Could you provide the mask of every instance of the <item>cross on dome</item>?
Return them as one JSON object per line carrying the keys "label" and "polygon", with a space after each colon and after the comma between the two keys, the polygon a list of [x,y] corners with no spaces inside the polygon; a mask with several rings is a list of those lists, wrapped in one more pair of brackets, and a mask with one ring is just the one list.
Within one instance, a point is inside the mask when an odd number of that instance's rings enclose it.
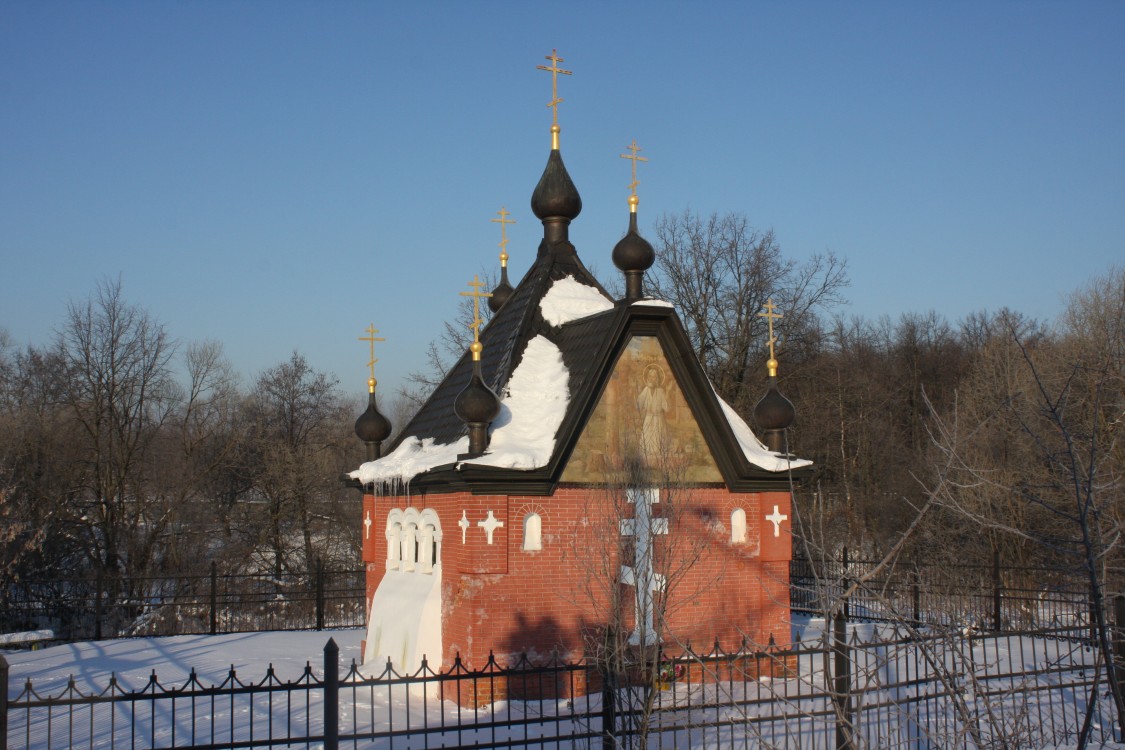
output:
{"label": "cross on dome", "polygon": [[565,60],[557,55],[557,49],[553,49],[552,54],[544,57],[551,62],[551,66],[538,65],[537,69],[552,72],[552,100],[546,105],[553,109],[552,140],[552,149],[556,151],[559,147],[558,104],[565,101],[557,95],[557,78],[559,74],[572,75],[572,71],[561,69],[557,64]]}
{"label": "cross on dome", "polygon": [[475,274],[473,280],[467,284],[475,290],[471,292],[459,292],[460,296],[473,297],[474,318],[469,327],[473,329],[474,340],[471,349],[473,353],[473,359],[479,361],[482,348],[479,341],[479,330],[484,321],[480,316],[479,312],[479,302],[481,298],[488,298],[492,296],[491,293],[486,293],[479,290],[484,285]]}
{"label": "cross on dome", "polygon": [[766,318],[768,322],[769,339],[768,343],[769,347],[770,355],[767,365],[770,377],[776,377],[778,367],[778,363],[775,357],[775,345],[776,341],[773,324],[774,320],[781,319],[783,316],[775,312],[776,308],[772,301],[770,297],[764,307],[766,311],[757,315]]}
{"label": "cross on dome", "polygon": [[639,183],[636,175],[637,161],[647,162],[648,158],[638,156],[638,152],[642,150],[636,143],[634,138],[630,145],[625,147],[631,151],[631,154],[621,154],[619,158],[630,159],[632,162],[632,179],[629,185],[630,193],[629,203],[631,212],[635,212],[639,200],[636,192],[636,188]]}
{"label": "cross on dome", "polygon": [[370,346],[370,359],[367,365],[370,371],[369,386],[369,390],[373,393],[377,382],[374,375],[374,366],[378,360],[375,356],[375,342],[385,342],[385,338],[375,336],[379,331],[372,323],[364,330],[368,335],[357,340],[369,342]]}
{"label": "cross on dome", "polygon": [[509,256],[506,251],[506,246],[509,241],[506,237],[506,225],[518,223],[516,221],[506,218],[511,215],[504,206],[497,212],[500,217],[499,219],[490,219],[490,221],[501,225],[502,239],[499,245],[501,249],[500,259],[502,268],[506,267]]}

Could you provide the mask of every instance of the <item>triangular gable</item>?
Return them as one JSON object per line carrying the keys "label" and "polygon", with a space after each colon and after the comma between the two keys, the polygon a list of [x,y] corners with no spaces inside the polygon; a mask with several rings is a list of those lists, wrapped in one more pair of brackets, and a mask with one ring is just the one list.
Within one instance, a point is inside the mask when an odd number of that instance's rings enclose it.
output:
{"label": "triangular gable", "polygon": [[[488,464],[488,453],[472,461],[434,466],[408,480],[415,490],[427,492],[467,491],[477,494],[551,495],[561,481],[587,482],[583,479],[569,479],[589,470],[576,466],[573,474],[566,474],[579,442],[596,412],[623,353],[635,338],[652,338],[657,341],[670,382],[674,382],[706,449],[693,449],[701,456],[709,453],[723,484],[733,493],[789,489],[790,483],[811,474],[808,461],[796,461],[790,466],[785,458],[768,452],[735,413],[720,402],[695,355],[674,309],[664,304],[618,303],[614,309],[553,327],[539,320],[537,327],[558,347],[567,373],[569,396],[565,415],[557,430],[554,451],[546,465],[532,469],[513,469]],[[714,475],[699,467],[696,478],[684,482],[712,484]],[[588,462],[590,457],[580,453],[575,458]],[[427,407],[432,408],[438,399],[432,398]],[[450,386],[448,377],[439,390]]]}
{"label": "triangular gable", "polygon": [[561,482],[602,484],[620,475],[626,465],[643,466],[647,472],[689,483],[721,483],[723,478],[657,337],[637,335],[630,337],[620,354],[594,409],[583,428],[560,478]]}

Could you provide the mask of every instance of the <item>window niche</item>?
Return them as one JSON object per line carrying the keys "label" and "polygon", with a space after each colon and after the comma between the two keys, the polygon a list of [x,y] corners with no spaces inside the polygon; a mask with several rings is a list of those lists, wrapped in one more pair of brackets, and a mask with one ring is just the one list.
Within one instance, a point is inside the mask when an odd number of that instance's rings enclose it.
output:
{"label": "window niche", "polygon": [[389,511],[385,535],[387,542],[387,554],[386,569],[430,574],[440,565],[442,535],[440,522],[434,509],[426,509],[420,512],[415,508],[401,509],[396,508]]}
{"label": "window niche", "polygon": [[521,549],[526,552],[542,550],[542,521],[541,516],[537,513],[532,512],[525,516],[523,526],[523,541]]}
{"label": "window niche", "polygon": [[736,544],[746,543],[747,539],[747,532],[746,513],[744,509],[740,508],[735,508],[731,514],[731,543]]}

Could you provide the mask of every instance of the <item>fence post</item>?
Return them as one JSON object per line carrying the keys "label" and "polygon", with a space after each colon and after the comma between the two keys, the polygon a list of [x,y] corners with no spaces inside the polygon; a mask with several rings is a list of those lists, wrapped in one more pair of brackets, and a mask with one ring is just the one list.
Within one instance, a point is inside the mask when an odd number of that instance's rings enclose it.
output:
{"label": "fence post", "polygon": [[850,692],[850,656],[848,648],[846,631],[847,619],[843,613],[839,613],[834,617],[833,638],[834,666],[833,675],[833,699],[836,710],[836,750],[854,750],[852,739],[852,722]]}
{"label": "fence post", "polygon": [[210,594],[209,598],[210,608],[210,634],[214,636],[217,632],[217,569],[216,562],[212,559],[210,567]]}
{"label": "fence post", "polygon": [[324,590],[324,573],[322,559],[318,556],[316,561],[315,584],[316,627],[318,631],[323,630],[324,626],[324,611],[325,607]]}
{"label": "fence post", "polygon": [[603,703],[602,716],[603,750],[617,750],[616,731],[616,708],[615,704],[616,690],[616,681],[612,667],[607,665],[602,665],[601,669],[603,677],[602,699]]}
{"label": "fence post", "polygon": [[103,613],[102,598],[101,594],[103,586],[103,575],[100,566],[96,572],[95,583],[95,609],[94,640],[102,640],[102,619]]}
{"label": "fence post", "polygon": [[993,614],[994,630],[998,632],[1002,631],[1002,621],[1001,617],[1002,601],[1002,587],[1000,571],[1000,552],[995,548],[993,558]]}
{"label": "fence post", "polygon": [[324,750],[339,750],[339,647],[331,637],[324,647],[324,698],[323,702],[324,712],[323,724],[324,728]]}
{"label": "fence post", "polygon": [[7,750],[7,742],[8,688],[9,666],[4,656],[0,653],[0,750]]}
{"label": "fence post", "polygon": [[[849,564],[848,557],[848,547],[844,546],[842,552],[842,584],[845,591],[848,589],[849,583],[848,568]],[[842,616],[846,620],[850,619],[850,597],[845,597],[843,601],[843,612]]]}
{"label": "fence post", "polygon": [[920,594],[920,573],[916,567],[912,572],[912,581],[911,583],[912,597],[913,621],[916,626],[921,626],[922,622],[921,617]]}
{"label": "fence post", "polygon": [[[1119,594],[1114,597],[1114,621],[1115,627],[1113,631],[1114,641],[1115,663],[1114,667],[1118,685],[1125,685],[1125,595]],[[1118,720],[1121,740],[1125,742],[1125,715],[1119,715]]]}

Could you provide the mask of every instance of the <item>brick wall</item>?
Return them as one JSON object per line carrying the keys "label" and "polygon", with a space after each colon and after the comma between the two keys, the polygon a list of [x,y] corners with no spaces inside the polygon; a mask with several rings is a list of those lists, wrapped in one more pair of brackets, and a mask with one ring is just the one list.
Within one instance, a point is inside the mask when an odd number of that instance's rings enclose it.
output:
{"label": "brick wall", "polygon": [[[458,654],[469,669],[486,665],[490,652],[506,662],[523,651],[535,662],[544,662],[555,652],[565,659],[579,658],[584,651],[583,635],[604,625],[616,599],[626,627],[633,627],[634,588],[619,584],[621,541],[619,518],[632,516],[633,507],[605,489],[563,485],[551,497],[499,496],[459,493],[392,497],[364,495],[364,519],[370,511],[372,524],[364,530],[363,556],[368,570],[368,603],[385,572],[387,514],[392,507],[434,508],[441,522],[443,668],[451,665]],[[789,520],[769,521],[764,516],[791,515],[788,493],[730,493],[723,487],[664,490],[653,516],[670,518],[670,534],[656,537],[657,566],[670,577],[670,597],[665,606],[672,639],[706,651],[717,639],[723,649],[736,650],[745,639],[764,645],[772,634],[779,646],[789,642],[788,571],[791,543]],[[524,519],[534,512],[542,521],[542,549],[535,551],[522,550]],[[745,541],[731,543],[731,515],[738,508],[746,514]],[[487,522],[490,510],[495,521],[491,545],[480,523]],[[462,540],[461,518],[469,522]]]}

